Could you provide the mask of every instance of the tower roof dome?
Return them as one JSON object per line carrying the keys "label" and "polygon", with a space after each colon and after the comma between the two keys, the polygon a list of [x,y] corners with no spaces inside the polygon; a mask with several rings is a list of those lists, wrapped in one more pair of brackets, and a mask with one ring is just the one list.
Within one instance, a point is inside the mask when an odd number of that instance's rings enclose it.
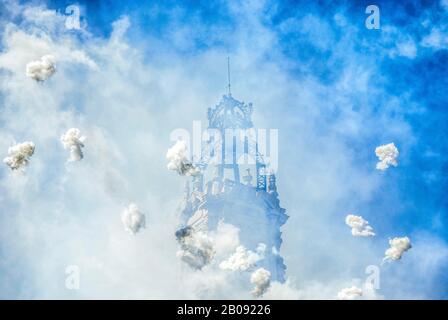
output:
{"label": "tower roof dome", "polygon": [[214,107],[208,109],[209,128],[221,129],[221,130],[229,128],[240,129],[245,129],[252,128],[253,124],[251,118],[252,112],[253,110],[252,103],[246,104],[235,99],[229,94],[223,96],[220,102]]}

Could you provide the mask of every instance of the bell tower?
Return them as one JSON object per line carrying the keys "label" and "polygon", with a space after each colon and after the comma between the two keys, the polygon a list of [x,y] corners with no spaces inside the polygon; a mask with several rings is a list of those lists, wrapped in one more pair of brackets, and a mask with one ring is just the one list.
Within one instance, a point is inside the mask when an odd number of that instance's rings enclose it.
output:
{"label": "bell tower", "polygon": [[[215,230],[221,221],[231,224],[239,229],[239,237],[242,245],[254,252],[261,242],[266,246],[265,258],[257,264],[269,270],[273,280],[281,282],[285,281],[285,273],[286,267],[280,254],[282,239],[280,227],[287,222],[288,216],[280,206],[274,171],[267,172],[267,166],[259,149],[252,118],[253,106],[237,100],[232,96],[230,89],[230,69],[228,69],[228,91],[214,107],[208,109],[207,113],[208,123],[208,131],[214,131],[214,136],[210,133],[207,141],[202,147],[200,160],[196,164],[201,170],[201,174],[193,178],[193,190],[188,189],[181,214],[182,220],[179,231],[191,227],[188,222],[197,218],[204,220],[208,230]],[[213,171],[212,176],[204,175],[207,171]]]}

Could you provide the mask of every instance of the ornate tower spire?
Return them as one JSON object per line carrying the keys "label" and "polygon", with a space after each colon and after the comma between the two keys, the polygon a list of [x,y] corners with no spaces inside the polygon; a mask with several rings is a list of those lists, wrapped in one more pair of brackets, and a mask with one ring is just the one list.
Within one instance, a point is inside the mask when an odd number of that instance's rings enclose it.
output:
{"label": "ornate tower spire", "polygon": [[[223,96],[221,101],[213,108],[208,108],[208,117],[209,123],[208,128],[218,130],[221,138],[220,147],[221,154],[218,166],[219,170],[219,177],[223,179],[225,170],[229,169],[233,171],[233,181],[240,184],[240,175],[238,162],[237,147],[240,137],[238,133],[246,134],[246,130],[254,128],[251,118],[253,108],[251,103],[246,104],[235,99],[229,94]],[[248,139],[255,138],[245,136],[244,147],[246,153],[251,152],[255,156],[258,151],[255,140],[249,142]],[[261,172],[262,164],[258,162],[262,158],[257,156],[257,176],[257,181],[265,181],[258,176]],[[248,150],[248,145],[255,146],[255,150]],[[265,182],[263,188],[265,190]]]}
{"label": "ornate tower spire", "polygon": [[[184,211],[185,218],[178,231],[178,236],[195,229],[196,225],[191,223],[194,217],[206,217],[205,223],[210,231],[217,229],[221,221],[237,227],[240,231],[239,235],[241,244],[255,251],[261,242],[268,249],[263,260],[257,262],[257,266],[269,270],[272,280],[284,282],[286,266],[280,254],[280,250],[282,241],[280,228],[288,218],[284,210],[280,205],[274,172],[267,172],[265,162],[261,153],[265,149],[258,145],[254,127],[251,119],[253,108],[251,103],[247,104],[237,100],[231,95],[230,72],[230,60],[228,57],[228,93],[223,95],[218,104],[208,110],[208,141],[202,145],[201,158],[198,164],[204,174],[194,177],[189,205]],[[205,192],[201,191],[205,181]]]}

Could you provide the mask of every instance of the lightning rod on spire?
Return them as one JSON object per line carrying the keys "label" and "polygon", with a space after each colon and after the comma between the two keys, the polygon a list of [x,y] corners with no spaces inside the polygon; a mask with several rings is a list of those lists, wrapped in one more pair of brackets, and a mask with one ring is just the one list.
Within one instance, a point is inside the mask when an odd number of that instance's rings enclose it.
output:
{"label": "lightning rod on spire", "polygon": [[228,93],[230,97],[231,95],[231,91],[230,76],[230,58],[228,55],[227,63],[228,61],[227,67],[228,65]]}

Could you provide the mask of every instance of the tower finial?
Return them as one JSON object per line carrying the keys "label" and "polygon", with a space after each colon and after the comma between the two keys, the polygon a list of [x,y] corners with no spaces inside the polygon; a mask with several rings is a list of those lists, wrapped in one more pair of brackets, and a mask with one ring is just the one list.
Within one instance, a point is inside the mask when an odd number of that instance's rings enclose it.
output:
{"label": "tower finial", "polygon": [[229,55],[227,60],[228,64],[227,67],[228,65],[228,93],[230,97],[231,95],[231,91],[230,76],[230,58]]}

